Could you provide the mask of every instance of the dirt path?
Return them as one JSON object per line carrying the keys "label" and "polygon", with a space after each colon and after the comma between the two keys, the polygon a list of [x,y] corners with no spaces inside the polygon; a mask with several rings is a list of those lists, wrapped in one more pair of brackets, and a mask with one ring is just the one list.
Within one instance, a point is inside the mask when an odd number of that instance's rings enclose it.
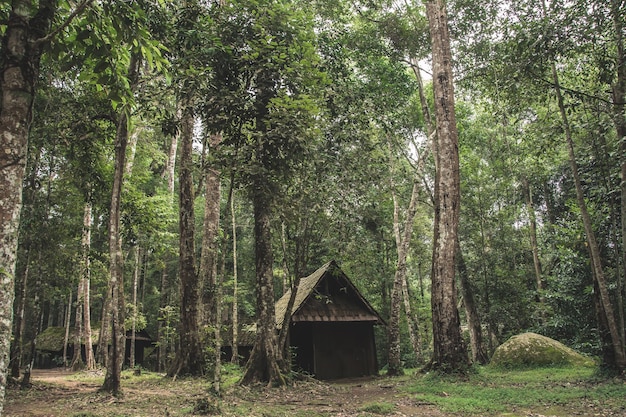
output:
{"label": "dirt path", "polygon": [[[31,376],[33,384],[27,391],[14,386],[8,390],[4,417],[38,417],[161,416],[194,416],[203,414],[194,410],[194,405],[206,398],[205,389],[198,381],[178,381],[174,382],[155,379],[148,382],[135,382],[123,381],[125,395],[119,399],[97,392],[100,385],[95,378],[72,378],[72,373],[64,370],[35,370]],[[331,384],[315,381],[299,382],[293,387],[283,389],[239,388],[224,395],[223,416],[308,416],[351,417],[372,416],[383,409],[385,415],[400,417],[447,417],[431,405],[418,403],[400,389],[399,383],[385,378],[370,378],[337,381]]]}

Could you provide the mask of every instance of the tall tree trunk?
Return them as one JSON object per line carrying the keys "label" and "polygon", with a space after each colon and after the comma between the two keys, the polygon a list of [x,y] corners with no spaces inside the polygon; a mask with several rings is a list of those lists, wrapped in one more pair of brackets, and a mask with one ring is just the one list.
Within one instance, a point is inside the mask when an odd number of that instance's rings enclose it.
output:
{"label": "tall tree trunk", "polygon": [[403,289],[406,279],[406,261],[410,245],[412,234],[414,221],[417,210],[417,201],[419,193],[419,179],[416,177],[413,182],[411,197],[405,220],[403,233],[400,232],[399,209],[397,199],[393,190],[394,214],[394,228],[397,244],[397,261],[391,297],[391,302],[390,319],[388,325],[388,336],[389,342],[388,357],[388,369],[387,373],[389,376],[402,375],[403,371],[401,363],[400,332],[400,312],[402,304],[403,294]]}
{"label": "tall tree trunk", "polygon": [[531,249],[533,257],[533,261],[535,277],[537,293],[537,298],[541,304],[544,304],[544,300],[543,293],[544,289],[541,265],[539,257],[539,252],[537,240],[537,233],[535,209],[534,208],[532,196],[532,191],[529,182],[527,178],[523,178],[524,193],[526,205],[529,217],[530,227],[530,235]]}
{"label": "tall tree trunk", "polygon": [[134,369],[136,365],[135,361],[136,351],[136,332],[137,326],[138,304],[137,296],[138,292],[141,248],[137,245],[135,248],[135,260],[133,276],[132,297],[132,317],[131,330],[129,368]]}
{"label": "tall tree trunk", "polygon": [[577,200],[581,215],[587,242],[591,257],[591,264],[593,268],[593,275],[599,292],[594,292],[594,297],[599,297],[599,301],[611,339],[613,354],[613,358],[608,358],[611,362],[604,364],[623,372],[626,368],[626,355],[617,322],[602,265],[600,250],[587,207],[575,157],[574,144],[559,82],[556,65],[552,62],[552,75],[559,109],[562,121],[570,163],[576,191]]}
{"label": "tall tree trunk", "polygon": [[[125,306],[123,277],[124,265],[124,258],[122,248],[121,223],[121,202],[124,178],[124,173],[126,169],[126,152],[129,136],[129,109],[123,109],[118,118],[115,146],[115,163],[110,212],[109,229],[110,277],[107,296],[109,299],[108,303],[111,336],[110,340],[111,344],[107,360],[106,374],[101,390],[116,395],[121,394],[121,372],[124,360],[126,339],[124,322]],[[128,77],[132,90],[137,85],[139,75],[140,57],[136,54],[132,54],[130,59]]]}
{"label": "tall tree trunk", "polygon": [[232,188],[232,178],[231,181],[231,194],[230,205],[232,229],[232,237],[233,267],[233,294],[232,317],[232,352],[231,363],[238,363],[239,359],[238,344],[238,328],[239,324],[238,311],[238,285],[237,242],[236,217],[235,204],[235,194]]}
{"label": "tall tree trunk", "polygon": [[13,1],[0,40],[0,135],[0,188],[0,239],[0,414],[2,414],[6,384],[7,369],[9,365],[13,309],[16,258],[18,241],[18,232],[22,202],[22,182],[24,178],[29,131],[33,114],[32,110],[44,44],[40,39],[44,38],[49,30],[56,11],[56,1],[50,0],[38,2],[38,9],[30,0]]}
{"label": "tall tree trunk", "polygon": [[[617,136],[617,140],[620,146],[621,185],[620,183],[621,197],[621,234],[622,238],[621,247],[621,254],[622,272],[619,277],[626,277],[626,116],[625,112],[626,108],[625,102],[626,98],[626,56],[623,37],[624,27],[623,14],[620,10],[620,5],[624,3],[619,0],[611,0],[611,13],[613,21],[615,36],[616,52],[617,50],[616,61],[617,76],[616,82],[613,86],[613,106],[614,120]],[[619,305],[620,328],[622,337],[622,343],[626,344],[626,337],[624,337],[624,307],[623,303],[624,293],[624,279],[622,279],[618,286],[619,295],[618,299]]]}
{"label": "tall tree trunk", "polygon": [[460,192],[458,138],[455,115],[450,43],[446,9],[443,0],[426,1],[426,11],[428,19],[433,53],[433,79],[437,128],[436,154],[437,168],[435,183],[435,206],[434,235],[432,266],[432,295],[431,299],[434,343],[431,369],[447,372],[465,372],[469,362],[463,341],[461,337],[459,313],[457,309],[457,293],[455,285],[455,251],[458,227],[460,204]]}
{"label": "tall tree trunk", "polygon": [[[216,306],[216,300],[215,295],[217,278],[218,254],[218,245],[220,221],[220,210],[221,188],[220,177],[221,173],[209,162],[205,162],[205,195],[204,222],[199,277],[202,290],[202,310],[201,324],[204,326],[215,326]],[[209,139],[209,152],[215,152],[222,141],[221,134],[212,134]]]}
{"label": "tall tree trunk", "polygon": [[84,208],[83,230],[82,243],[82,267],[81,276],[83,293],[82,297],[83,317],[83,339],[85,346],[85,365],[86,369],[91,370],[95,369],[96,365],[93,350],[90,305],[90,281],[91,269],[90,260],[92,217],[92,208],[91,203],[87,202]]}
{"label": "tall tree trunk", "polygon": [[182,106],[181,133],[181,148],[179,178],[179,217],[180,253],[179,266],[180,288],[180,323],[179,327],[180,347],[173,362],[168,371],[168,376],[175,378],[179,375],[203,375],[205,360],[200,341],[199,320],[199,279],[196,271],[194,211],[194,187],[192,175],[193,169],[193,147],[194,117],[190,105],[185,102]]}
{"label": "tall tree trunk", "polygon": [[[205,203],[203,235],[199,276],[202,292],[201,325],[210,330],[202,335],[208,338],[207,342],[213,347],[214,354],[211,372],[213,379],[213,389],[215,394],[219,395],[221,374],[221,328],[221,311],[218,307],[221,303],[220,296],[218,270],[220,218],[221,184],[221,173],[211,162],[205,162]],[[222,141],[222,134],[211,134],[208,140],[209,153],[216,152]]]}
{"label": "tall tree trunk", "polygon": [[82,358],[81,349],[83,338],[83,312],[84,280],[80,278],[77,291],[77,297],[75,319],[74,349],[73,354],[73,358],[71,362],[71,368],[74,372],[82,369],[84,365]]}
{"label": "tall tree trunk", "polygon": [[477,311],[473,292],[469,281],[469,277],[466,264],[461,250],[460,243],[457,236],[456,248],[457,262],[457,267],[461,284],[461,291],[467,319],[468,323],[472,356],[472,362],[485,365],[488,361],[488,357],[483,345],[482,328],[480,318]]}
{"label": "tall tree trunk", "polygon": [[273,279],[273,259],[270,224],[272,201],[267,181],[263,175],[254,177],[251,189],[254,214],[255,250],[256,268],[257,328],[254,346],[246,367],[241,383],[248,384],[259,381],[267,381],[271,385],[285,385],[286,382],[279,367],[279,349],[277,345],[275,317]]}
{"label": "tall tree trunk", "polygon": [[68,362],[67,353],[69,341],[70,327],[73,296],[71,289],[70,291],[68,299],[68,304],[66,308],[65,323],[64,321],[65,329],[65,334],[63,348],[63,361],[64,367],[68,367]]}

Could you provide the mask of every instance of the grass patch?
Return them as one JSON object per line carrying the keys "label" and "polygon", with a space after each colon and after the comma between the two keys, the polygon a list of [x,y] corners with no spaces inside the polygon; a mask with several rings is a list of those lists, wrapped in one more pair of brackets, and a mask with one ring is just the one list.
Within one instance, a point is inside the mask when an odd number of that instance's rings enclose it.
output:
{"label": "grass patch", "polygon": [[416,395],[416,401],[434,404],[444,412],[459,413],[466,415],[490,415],[515,412],[515,410],[552,410],[552,415],[559,415],[558,410],[564,410],[562,415],[567,415],[566,411],[569,406],[602,402],[604,407],[620,413],[626,411],[626,384],[620,380],[595,380],[595,368],[579,367],[544,368],[510,371],[485,366],[464,380],[434,375],[417,376],[415,380],[407,385],[407,391]]}
{"label": "grass patch", "polygon": [[378,402],[374,403],[370,403],[366,404],[361,407],[361,411],[367,412],[375,414],[384,415],[392,414],[395,410],[395,405],[387,402]]}

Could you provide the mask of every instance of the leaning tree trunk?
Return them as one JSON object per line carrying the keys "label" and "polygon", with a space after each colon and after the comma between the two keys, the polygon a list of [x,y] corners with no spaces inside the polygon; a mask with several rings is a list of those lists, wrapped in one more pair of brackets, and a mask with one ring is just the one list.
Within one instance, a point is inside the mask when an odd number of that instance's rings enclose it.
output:
{"label": "leaning tree trunk", "polygon": [[6,374],[9,363],[13,308],[16,258],[18,241],[18,232],[22,202],[22,182],[24,178],[29,131],[33,114],[32,110],[39,73],[41,57],[45,44],[38,41],[44,38],[49,29],[57,8],[54,1],[41,1],[35,17],[30,17],[34,7],[30,1],[14,1],[4,25],[4,29],[0,37],[0,146],[0,222],[1,226],[0,231],[0,415],[2,414],[6,384]]}
{"label": "leaning tree trunk", "polygon": [[181,126],[181,147],[179,181],[179,216],[180,254],[179,267],[180,289],[180,323],[179,327],[180,347],[173,362],[168,371],[168,376],[175,378],[179,375],[203,375],[205,361],[200,342],[199,317],[199,284],[198,275],[196,271],[194,211],[194,187],[192,175],[193,169],[193,136],[194,118],[191,107],[183,103]]}
{"label": "leaning tree trunk", "polygon": [[572,174],[576,191],[577,202],[580,210],[593,270],[593,275],[598,291],[594,291],[594,297],[598,297],[600,306],[604,316],[602,318],[605,322],[610,335],[613,353],[612,359],[605,356],[605,364],[621,372],[626,369],[626,353],[624,349],[624,343],[621,339],[616,317],[612,303],[602,264],[602,260],[600,250],[585,199],[574,151],[574,145],[571,130],[560,87],[556,66],[552,62],[552,74],[560,113],[563,126]]}
{"label": "leaning tree trunk", "polygon": [[458,228],[460,205],[460,191],[458,137],[455,116],[450,43],[446,9],[443,0],[433,0],[426,3],[433,53],[433,81],[435,100],[435,113],[437,126],[436,147],[435,209],[432,269],[432,294],[431,298],[433,330],[433,356],[430,368],[445,372],[465,372],[469,362],[460,331],[460,320],[457,308],[457,293],[455,285],[455,250]]}
{"label": "leaning tree trunk", "polygon": [[461,284],[461,290],[468,324],[470,339],[470,343],[472,355],[472,362],[485,365],[488,361],[488,356],[484,348],[483,343],[482,328],[480,318],[476,306],[473,292],[469,280],[467,268],[461,249],[459,240],[457,235],[456,249],[457,263],[457,267]]}
{"label": "leaning tree trunk", "polygon": [[272,385],[285,385],[286,383],[279,366],[279,350],[277,346],[274,303],[273,274],[273,260],[270,221],[271,217],[271,197],[266,180],[263,176],[257,176],[253,179],[252,190],[252,199],[254,211],[255,248],[256,270],[257,318],[256,324],[257,328],[254,346],[241,382],[243,384],[249,384],[254,382],[265,381]]}

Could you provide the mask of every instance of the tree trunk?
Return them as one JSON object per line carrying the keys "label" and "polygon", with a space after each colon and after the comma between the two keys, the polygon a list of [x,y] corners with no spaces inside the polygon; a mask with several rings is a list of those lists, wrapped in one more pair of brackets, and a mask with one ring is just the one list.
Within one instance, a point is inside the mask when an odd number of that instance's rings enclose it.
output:
{"label": "tree trunk", "polygon": [[[221,196],[220,171],[216,170],[210,162],[205,162],[205,196],[204,221],[201,258],[200,265],[200,280],[202,291],[202,310],[201,324],[204,326],[215,326],[216,306],[216,300],[215,296],[217,277],[218,253],[218,245],[220,221],[220,202]],[[209,139],[209,152],[216,151],[222,140],[221,134],[212,134]]]}
{"label": "tree trunk", "polygon": [[435,195],[434,239],[432,265],[432,295],[431,299],[434,343],[433,348],[433,357],[430,368],[445,372],[466,372],[469,362],[460,331],[460,320],[457,308],[457,293],[455,285],[455,251],[458,227],[460,204],[460,192],[458,138],[455,116],[450,44],[446,11],[443,0],[434,0],[426,3],[433,53],[433,79],[437,128]]}
{"label": "tree trunk", "polygon": [[456,248],[457,264],[461,286],[461,291],[467,319],[468,323],[472,356],[472,362],[483,365],[488,362],[488,357],[483,345],[482,328],[480,318],[477,311],[473,292],[471,288],[466,264],[461,250],[460,243],[457,236]]}
{"label": "tree trunk", "polygon": [[233,294],[232,317],[232,352],[231,363],[238,363],[239,359],[238,346],[238,328],[239,324],[238,315],[238,282],[237,259],[237,240],[235,202],[235,194],[233,189],[232,191],[232,179],[231,182],[231,196],[230,207],[231,213],[232,233],[233,269]]}
{"label": "tree trunk", "polygon": [[[121,204],[124,176],[126,168],[126,152],[129,136],[129,121],[127,109],[123,109],[118,118],[115,146],[115,163],[109,224],[110,279],[108,289],[108,301],[111,336],[111,347],[108,354],[105,379],[101,390],[116,395],[121,394],[121,372],[124,360],[126,339],[124,322],[125,310],[124,287],[123,281],[124,259],[122,248],[121,223]],[[140,60],[138,54],[132,54],[129,66],[128,78],[132,89],[137,85],[139,74]]]}
{"label": "tree trunk", "polygon": [[25,313],[28,279],[30,268],[30,243],[26,249],[26,260],[24,270],[21,281],[18,287],[19,289],[16,293],[17,306],[14,319],[14,328],[11,358],[11,376],[16,379],[19,379],[24,351],[24,341],[23,341],[25,326]]}
{"label": "tree trunk", "polygon": [[541,304],[544,304],[543,290],[544,291],[542,272],[537,241],[537,236],[536,217],[532,197],[532,191],[527,178],[524,178],[523,181],[525,200],[530,222],[530,238],[534,269],[537,292],[537,298]]}
{"label": "tree trunk", "polygon": [[73,296],[72,292],[70,289],[68,304],[66,308],[65,324],[65,334],[63,348],[63,361],[64,367],[68,366],[67,350],[69,342],[70,325],[71,317],[72,306]]}
{"label": "tree trunk", "polygon": [[137,325],[138,303],[137,299],[138,289],[139,274],[140,264],[140,260],[141,248],[137,245],[135,248],[135,262],[133,275],[132,308],[132,319],[131,330],[129,368],[134,369],[136,365],[135,361],[136,349],[136,333]]}
{"label": "tree trunk", "polygon": [[271,385],[285,385],[286,383],[279,366],[279,350],[277,346],[274,303],[273,274],[273,260],[270,223],[272,202],[267,181],[262,175],[254,177],[252,187],[252,199],[254,211],[255,249],[256,268],[257,326],[254,346],[243,377],[241,383],[246,384],[262,381],[266,381]]}
{"label": "tree trunk", "polygon": [[413,230],[413,224],[417,209],[417,201],[419,193],[419,180],[414,178],[411,198],[407,212],[402,235],[401,236],[399,221],[399,209],[395,193],[393,193],[394,211],[394,228],[397,244],[397,262],[391,298],[391,304],[390,319],[388,325],[389,350],[388,369],[387,373],[389,376],[402,375],[403,371],[401,363],[400,334],[400,312],[402,304],[403,294],[403,289],[406,279],[406,262]]}
{"label": "tree trunk", "polygon": [[194,118],[191,107],[185,103],[182,109],[181,132],[181,148],[179,178],[179,215],[180,253],[179,266],[180,288],[180,322],[179,326],[180,346],[175,359],[168,371],[168,376],[175,378],[179,375],[202,375],[204,371],[205,360],[200,342],[199,319],[199,280],[196,271],[194,211],[194,187],[192,175],[193,169],[193,142]]}
{"label": "tree trunk", "polygon": [[77,291],[77,297],[75,319],[74,349],[71,365],[72,371],[77,371],[83,369],[84,363],[82,359],[81,348],[83,337],[83,312],[84,280],[80,278]]}
{"label": "tree trunk", "polygon": [[[616,60],[617,75],[616,82],[613,86],[613,104],[614,122],[617,134],[616,138],[620,146],[621,185],[620,183],[621,197],[621,234],[622,238],[621,247],[621,253],[622,273],[618,276],[626,278],[626,116],[625,112],[626,88],[626,57],[624,45],[623,33],[624,29],[623,14],[620,10],[620,4],[624,4],[619,0],[611,0],[611,13],[613,20],[615,35],[615,40],[617,53]],[[624,308],[623,304],[624,286],[624,280],[622,279],[618,286],[619,296],[619,305],[620,327],[622,338],[622,343],[626,344],[624,333]]]}
{"label": "tree trunk", "polygon": [[44,43],[36,41],[46,36],[56,11],[56,2],[52,0],[41,1],[34,17],[30,16],[35,6],[29,1],[13,1],[0,40],[0,149],[0,222],[1,226],[0,231],[0,414],[2,414],[6,384],[6,373],[9,363],[13,308],[16,258],[18,241],[18,232],[22,202],[22,182],[24,178],[29,131],[32,119],[32,111]]}
{"label": "tree trunk", "polygon": [[575,157],[574,146],[571,130],[560,87],[556,66],[552,62],[552,73],[557,99],[563,126],[572,174],[576,191],[577,200],[581,215],[587,242],[591,257],[591,264],[593,268],[593,274],[598,290],[593,296],[598,298],[611,339],[613,354],[612,358],[605,357],[605,364],[621,372],[626,369],[626,354],[614,311],[602,265],[601,254],[587,207]]}

